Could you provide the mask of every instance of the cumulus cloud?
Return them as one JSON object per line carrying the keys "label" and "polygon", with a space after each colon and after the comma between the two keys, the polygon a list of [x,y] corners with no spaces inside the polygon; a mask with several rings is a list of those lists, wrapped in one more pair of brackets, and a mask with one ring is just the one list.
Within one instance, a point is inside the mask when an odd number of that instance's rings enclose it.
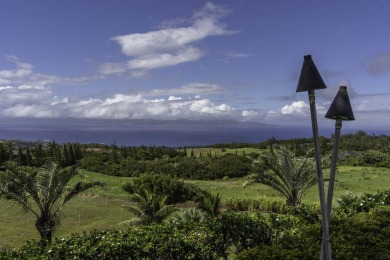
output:
{"label": "cumulus cloud", "polygon": [[284,114],[305,114],[307,113],[307,109],[309,106],[308,104],[303,101],[294,101],[293,103],[289,105],[285,105],[281,110],[281,113]]}
{"label": "cumulus cloud", "polygon": [[1,107],[5,108],[14,107],[20,104],[26,104],[28,105],[41,102],[48,98],[52,95],[51,91],[40,86],[21,85],[16,87],[10,86],[0,86],[0,101]]}
{"label": "cumulus cloud", "polygon": [[372,75],[377,75],[381,74],[388,73],[390,72],[390,53],[380,53],[376,55],[375,55],[372,60],[371,60],[367,69],[368,73]]}
{"label": "cumulus cloud", "polygon": [[179,119],[200,120],[219,119],[242,120],[244,116],[250,116],[250,112],[246,112],[242,114],[231,106],[225,103],[217,104],[206,98],[186,98],[172,95],[165,98],[153,98],[141,94],[127,95],[118,93],[107,98],[89,98],[85,99],[69,98],[57,98],[49,89],[42,87],[35,87],[26,85],[22,85],[17,87],[7,86],[0,86],[0,101],[2,105],[0,116],[7,117],[64,118],[85,118],[108,119],[160,119],[172,120]]}
{"label": "cumulus cloud", "polygon": [[[233,31],[226,30],[226,26],[220,22],[220,19],[228,13],[228,10],[221,6],[210,3],[206,3],[200,10],[196,11],[190,20],[190,26],[186,27],[172,27],[144,33],[137,33],[112,37],[113,41],[117,42],[120,46],[123,54],[132,58],[132,59],[124,63],[105,63],[101,65],[99,71],[103,74],[119,74],[127,71],[140,70],[150,70],[162,67],[173,66],[182,63],[194,61],[200,59],[205,53],[199,48],[192,45],[210,36],[224,35],[234,33]],[[182,18],[179,23],[183,23]]]}

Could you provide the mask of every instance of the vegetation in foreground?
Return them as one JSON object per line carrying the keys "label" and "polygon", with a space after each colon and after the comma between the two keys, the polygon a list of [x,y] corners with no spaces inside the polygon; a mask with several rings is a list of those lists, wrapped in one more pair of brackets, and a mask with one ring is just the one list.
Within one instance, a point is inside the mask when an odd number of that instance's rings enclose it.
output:
{"label": "vegetation in foreground", "polygon": [[[229,147],[219,148],[222,154],[209,151],[205,156],[194,149],[189,150],[151,147],[127,148],[114,146],[99,148],[84,147],[76,153],[71,145],[64,145],[60,153],[53,148],[62,146],[52,144],[50,153],[48,148],[24,154],[23,147],[18,149],[17,157],[8,158],[17,162],[21,166],[28,163],[38,166],[36,154],[44,158],[54,159],[63,166],[71,165],[78,162],[83,168],[95,167],[104,174],[115,175],[105,180],[119,179],[119,185],[125,178],[120,176],[131,176],[129,184],[125,184],[125,190],[119,193],[117,184],[115,193],[107,195],[100,191],[95,193],[99,198],[112,199],[129,197],[134,198],[139,195],[135,203],[128,205],[135,214],[132,223],[143,224],[134,228],[96,231],[61,239],[67,245],[75,246],[71,240],[76,241],[83,252],[76,250],[58,251],[62,246],[57,238],[52,244],[37,244],[32,241],[17,251],[2,251],[3,258],[21,258],[33,255],[39,258],[89,258],[85,255],[109,259],[125,259],[129,256],[136,258],[184,259],[225,258],[253,259],[255,255],[261,255],[267,258],[316,258],[319,251],[316,247],[321,239],[320,220],[317,205],[300,204],[300,199],[292,207],[268,197],[269,203],[264,203],[264,198],[259,200],[259,194],[266,191],[278,198],[278,194],[271,184],[269,189],[261,185],[251,186],[256,201],[245,196],[233,197],[249,191],[232,192],[225,188],[239,180],[239,187],[249,173],[263,174],[273,172],[270,176],[282,176],[283,181],[290,174],[278,175],[269,164],[267,170],[267,154],[275,154],[284,149],[277,140],[273,139],[268,142],[270,153],[252,147],[250,152],[241,147],[242,155],[237,152],[228,154]],[[346,146],[353,144],[357,147],[362,147],[361,142],[374,143],[379,140],[384,141],[370,150],[348,153],[340,159],[340,164],[349,166],[339,167],[336,184],[340,190],[365,191],[360,188],[366,183],[378,183],[378,186],[364,187],[369,191],[374,188],[385,191],[375,193],[366,193],[361,196],[349,195],[341,196],[338,207],[332,212],[331,226],[343,230],[343,225],[357,228],[351,241],[364,244],[358,248],[344,241],[349,235],[333,232],[331,240],[337,242],[335,255],[340,258],[351,258],[363,256],[369,258],[382,258],[389,255],[388,246],[381,238],[389,236],[388,222],[382,220],[388,216],[388,200],[389,190],[384,181],[388,176],[386,169],[355,166],[368,165],[376,167],[388,167],[389,156],[388,141],[385,137],[371,137],[359,131],[351,138],[360,142],[349,142]],[[306,142],[293,140],[282,143],[293,151],[293,162],[306,159],[299,159],[309,147]],[[302,201],[315,201],[315,188],[307,189]],[[190,210],[182,209],[174,215],[175,204],[184,202]],[[208,190],[213,187],[221,188],[208,192],[199,188],[198,183],[208,184],[202,188]],[[327,152],[327,142],[323,138],[321,146],[325,156]],[[368,242],[361,239],[363,231],[370,235]],[[369,219],[369,226],[362,225],[359,219]],[[105,251],[91,247],[96,243],[101,244]],[[173,241],[181,251],[177,252],[169,243]],[[362,254],[360,248],[375,247]],[[101,242],[107,239],[112,251],[107,251],[109,246]],[[240,236],[234,227],[239,227],[244,234]],[[106,238],[113,236],[119,239],[114,241]],[[184,249],[191,245],[194,251]],[[291,188],[287,181],[281,183]],[[256,225],[261,225],[261,231],[256,229]],[[114,186],[107,189],[114,192]],[[201,235],[207,243],[202,243]],[[167,236],[158,236],[158,232]],[[141,245],[152,245],[145,248]],[[137,190],[138,185],[144,187]],[[126,220],[132,215],[128,213]],[[194,237],[190,236],[194,233],[198,234]],[[99,241],[100,232],[103,236]],[[186,178],[185,182],[179,178]]]}

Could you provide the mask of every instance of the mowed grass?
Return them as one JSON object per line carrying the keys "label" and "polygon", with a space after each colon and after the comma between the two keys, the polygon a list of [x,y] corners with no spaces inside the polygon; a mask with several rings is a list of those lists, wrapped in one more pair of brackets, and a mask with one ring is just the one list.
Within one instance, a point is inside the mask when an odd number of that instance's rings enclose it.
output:
{"label": "mowed grass", "polygon": [[[101,229],[120,228],[119,223],[133,216],[121,206],[128,203],[127,199],[129,195],[122,189],[122,184],[132,179],[130,178],[108,176],[92,172],[81,171],[79,176],[73,182],[80,179],[87,180],[97,179],[106,183],[106,189],[96,188],[85,193],[69,203],[64,207],[62,221],[55,232],[55,236],[60,238],[75,233],[80,233],[94,229]],[[349,192],[358,195],[365,193],[375,193],[379,190],[390,189],[390,169],[369,167],[349,167],[343,166],[338,168],[333,202],[337,204],[337,198]],[[39,235],[34,226],[36,218],[30,213],[25,213],[15,204],[12,208],[10,203],[6,201],[0,201],[0,250],[6,248],[18,248],[28,239],[39,239]],[[186,180],[187,183],[191,183],[214,193],[220,193],[223,202],[232,199],[256,199],[263,198],[284,200],[277,192],[266,186],[258,184],[243,189],[242,184],[246,178],[231,179],[208,181],[202,181]],[[318,189],[316,184],[304,195],[303,203],[318,203]],[[325,181],[329,176],[329,171],[324,171]]]}

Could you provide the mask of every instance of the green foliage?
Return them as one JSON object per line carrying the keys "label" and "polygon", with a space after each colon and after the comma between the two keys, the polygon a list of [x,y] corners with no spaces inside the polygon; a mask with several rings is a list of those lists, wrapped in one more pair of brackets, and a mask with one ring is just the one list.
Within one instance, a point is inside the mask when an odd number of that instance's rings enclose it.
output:
{"label": "green foliage", "polygon": [[258,214],[234,213],[223,213],[220,217],[209,221],[199,223],[183,221],[181,223],[175,222],[140,227],[121,232],[117,230],[93,231],[81,235],[75,234],[68,238],[55,239],[53,243],[42,249],[35,242],[29,242],[17,251],[6,251],[0,252],[0,259],[25,259],[29,258],[40,259],[216,259],[228,256],[230,250],[237,253],[261,243],[270,244],[272,239],[270,230],[266,220]]}
{"label": "green foliage", "polygon": [[221,197],[219,193],[213,194],[209,192],[205,191],[202,191],[202,194],[198,197],[196,201],[198,202],[197,209],[201,210],[202,211],[208,216],[213,218],[218,216],[220,214],[221,206]]}
{"label": "green foliage", "polygon": [[267,213],[271,213],[286,214],[288,211],[288,207],[285,202],[274,198],[270,198],[248,199],[241,199],[229,199],[224,203],[224,207],[229,210],[240,211],[258,211]]}
{"label": "green foliage", "polygon": [[169,204],[183,202],[190,200],[194,200],[195,196],[197,196],[200,191],[200,189],[193,185],[185,183],[183,180],[176,177],[164,174],[142,174],[141,176],[132,180],[132,182],[128,182],[123,185],[123,189],[130,194],[133,193],[139,192],[143,189],[149,189],[157,195],[161,197],[166,196],[168,197],[167,202]]}
{"label": "green foliage", "polygon": [[[187,157],[182,156],[183,152],[165,154],[157,153],[158,149],[148,149],[142,147],[129,149],[121,148],[123,152],[117,152],[116,161],[113,160],[113,156],[107,151],[96,151],[92,150],[88,151],[83,159],[80,163],[80,167],[86,170],[91,171],[98,172],[109,175],[120,176],[136,177],[141,174],[148,173],[160,174],[161,173],[173,175],[183,178],[190,179],[219,179],[225,177],[239,177],[247,175],[252,168],[251,164],[252,160],[242,156],[228,154],[218,157],[212,157],[210,152],[208,157],[197,157],[193,156]],[[125,153],[126,158],[121,157],[120,155],[124,156]],[[170,157],[176,154],[176,157]],[[134,157],[130,156],[132,153]]]}
{"label": "green foliage", "polygon": [[289,210],[289,214],[294,216],[298,220],[298,224],[312,224],[319,223],[320,221],[320,216],[321,214],[319,206],[314,204],[315,205],[301,204],[300,206],[296,207],[290,207]]}
{"label": "green foliage", "polygon": [[122,225],[129,225],[127,226],[136,225],[147,225],[153,223],[160,223],[162,222],[176,211],[173,205],[168,205],[166,204],[168,196],[159,196],[148,188],[144,188],[137,192],[131,194],[129,200],[131,202],[136,204],[136,206],[127,206],[126,208],[136,216],[133,219],[119,223]]}
{"label": "green foliage", "polygon": [[[173,173],[162,169],[161,165],[169,165],[170,161],[168,160],[178,157],[183,157],[186,155],[184,151],[177,149],[165,147],[159,147],[151,146],[147,147],[143,146],[139,147],[118,147],[114,145],[112,146],[106,146],[101,148],[87,149],[85,156],[81,162],[80,167],[86,170],[114,176],[132,176],[139,175],[139,173],[158,173],[162,172],[167,173]],[[170,171],[172,167],[168,167],[168,170]]]}
{"label": "green foliage", "polygon": [[[332,258],[336,259],[388,259],[390,255],[390,219],[390,207],[381,207],[370,213],[360,213],[352,217],[343,217],[332,219],[330,228],[331,232]],[[278,242],[271,245],[261,244],[260,246],[244,251],[236,257],[241,260],[250,259],[318,259],[319,256],[322,232],[319,223],[300,226],[297,230],[282,237]]]}
{"label": "green foliage", "polygon": [[209,166],[209,170],[208,171],[210,179],[220,179],[226,176],[230,178],[240,177],[248,175],[252,168],[251,164],[252,162],[251,160],[243,156],[236,155],[232,154],[227,154],[216,158],[212,160]]}
{"label": "green foliage", "polygon": [[6,172],[0,174],[0,199],[7,200],[18,205],[26,212],[32,213],[36,218],[35,226],[40,234],[41,238],[41,244],[44,245],[51,242],[53,233],[55,228],[59,223],[61,211],[64,205],[80,193],[95,186],[103,186],[104,184],[98,181],[88,182],[78,182],[72,187],[67,186],[70,180],[78,174],[77,170],[73,166],[72,168],[62,169],[54,163],[41,168],[37,171],[30,171],[29,168],[19,168],[13,164],[9,164]]}
{"label": "green foliage", "polygon": [[386,163],[390,163],[390,155],[386,153],[376,150],[367,150],[362,153],[364,163],[370,165],[375,165],[382,166]]}
{"label": "green foliage", "polygon": [[317,181],[316,172],[316,168],[313,160],[309,159],[309,153],[305,158],[295,157],[294,153],[285,147],[281,146],[280,149],[267,153],[262,157],[262,161],[255,174],[250,175],[247,180],[242,186],[252,185],[256,183],[260,183],[268,186],[280,192],[286,199],[287,205],[294,206],[298,206],[301,202],[303,194],[310,188],[315,185]]}
{"label": "green foliage", "polygon": [[381,206],[390,206],[390,189],[381,192],[377,192],[376,194],[365,193],[360,197],[352,195],[350,192],[338,199],[339,206],[335,210],[335,214],[342,215],[351,216],[361,212],[368,212],[371,210]]}

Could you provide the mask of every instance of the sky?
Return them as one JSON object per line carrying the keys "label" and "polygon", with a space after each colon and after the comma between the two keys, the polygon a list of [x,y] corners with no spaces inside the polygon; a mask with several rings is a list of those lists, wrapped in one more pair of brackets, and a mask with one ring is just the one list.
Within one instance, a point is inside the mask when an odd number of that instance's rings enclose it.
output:
{"label": "sky", "polygon": [[316,91],[317,114],[320,126],[334,127],[334,121],[323,118],[340,86],[347,86],[356,121],[343,123],[354,128],[366,128],[389,129],[390,122],[390,2],[384,0],[366,1],[356,0],[330,1],[302,0],[287,1],[275,0],[226,0],[222,1],[180,0],[76,0],[62,1],[40,0],[31,1],[13,0],[0,0],[0,118],[10,118],[21,121],[34,118],[57,119],[65,118],[130,120],[134,119],[159,120],[213,120],[261,123],[288,126],[309,125],[310,115],[307,93],[295,93],[304,56],[311,55],[328,88]]}

